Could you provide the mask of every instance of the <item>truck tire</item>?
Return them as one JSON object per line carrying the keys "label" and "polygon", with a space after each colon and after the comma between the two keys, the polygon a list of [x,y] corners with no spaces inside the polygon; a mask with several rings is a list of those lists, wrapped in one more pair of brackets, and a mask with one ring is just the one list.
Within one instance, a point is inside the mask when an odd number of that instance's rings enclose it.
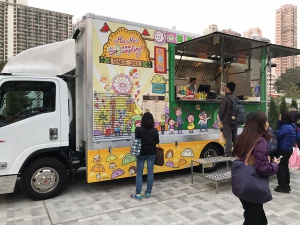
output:
{"label": "truck tire", "polygon": [[[212,144],[208,144],[202,151],[200,157],[201,158],[215,157],[220,155],[220,151],[218,147],[216,145]],[[218,163],[213,163],[212,166],[208,167],[205,167],[204,170],[205,173],[210,173],[216,171],[216,170],[218,167]],[[199,172],[202,172],[202,165],[200,165],[196,167]]]}
{"label": "truck tire", "polygon": [[21,175],[20,184],[21,182],[21,188],[24,194],[30,198],[34,200],[42,200],[54,197],[58,195],[63,189],[66,183],[67,179],[67,171],[64,165],[59,161],[55,159],[51,158],[43,158],[36,160],[29,164],[24,170]]}

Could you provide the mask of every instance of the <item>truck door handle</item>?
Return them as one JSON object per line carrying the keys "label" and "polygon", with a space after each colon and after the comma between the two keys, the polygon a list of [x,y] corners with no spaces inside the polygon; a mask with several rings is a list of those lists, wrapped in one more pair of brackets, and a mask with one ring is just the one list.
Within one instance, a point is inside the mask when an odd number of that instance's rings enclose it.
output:
{"label": "truck door handle", "polygon": [[7,163],[5,162],[0,162],[0,169],[5,169],[7,167]]}
{"label": "truck door handle", "polygon": [[58,129],[56,128],[50,128],[49,131],[49,136],[50,140],[52,140],[53,141],[58,139]]}

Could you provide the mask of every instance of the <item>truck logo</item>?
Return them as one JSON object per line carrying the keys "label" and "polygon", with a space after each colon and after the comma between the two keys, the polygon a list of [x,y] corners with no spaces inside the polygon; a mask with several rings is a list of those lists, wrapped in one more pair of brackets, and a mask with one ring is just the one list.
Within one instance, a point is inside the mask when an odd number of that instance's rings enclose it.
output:
{"label": "truck logo", "polygon": [[104,44],[103,49],[103,53],[99,58],[99,62],[102,63],[125,66],[141,67],[152,68],[152,62],[150,58],[150,52],[145,41],[142,36],[138,31],[132,30],[128,30],[123,27],[119,27],[116,31],[111,33],[109,36],[107,43]]}

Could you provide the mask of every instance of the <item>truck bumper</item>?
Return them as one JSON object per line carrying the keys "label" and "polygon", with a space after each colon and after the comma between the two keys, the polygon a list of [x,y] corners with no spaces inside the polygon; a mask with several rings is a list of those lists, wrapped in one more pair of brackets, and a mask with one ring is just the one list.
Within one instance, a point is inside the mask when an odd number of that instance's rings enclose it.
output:
{"label": "truck bumper", "polygon": [[0,194],[3,194],[10,193],[14,192],[15,184],[17,179],[17,175],[9,175],[7,176],[0,176]]}

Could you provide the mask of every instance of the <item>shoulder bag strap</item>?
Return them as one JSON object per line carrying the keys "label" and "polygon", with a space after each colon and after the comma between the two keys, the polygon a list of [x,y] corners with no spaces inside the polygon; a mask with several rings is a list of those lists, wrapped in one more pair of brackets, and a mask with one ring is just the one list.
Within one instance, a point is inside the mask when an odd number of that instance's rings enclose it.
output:
{"label": "shoulder bag strap", "polygon": [[231,103],[230,110],[229,108],[228,114],[228,118],[231,110],[231,109],[234,105],[234,104],[238,102],[239,101],[234,102],[228,95],[224,96],[229,99]]}
{"label": "shoulder bag strap", "polygon": [[246,166],[248,166],[248,160],[253,150],[257,143],[261,138],[260,136],[259,138],[257,138],[253,146],[247,154],[246,157],[244,161]]}

